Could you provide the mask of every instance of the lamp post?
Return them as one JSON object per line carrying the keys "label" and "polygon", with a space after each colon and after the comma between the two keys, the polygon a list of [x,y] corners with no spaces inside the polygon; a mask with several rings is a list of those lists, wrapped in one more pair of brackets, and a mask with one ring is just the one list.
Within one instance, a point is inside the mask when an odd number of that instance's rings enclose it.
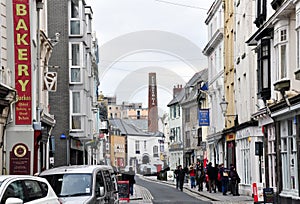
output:
{"label": "lamp post", "polygon": [[[221,110],[224,117],[233,117],[235,118],[234,121],[236,126],[238,124],[238,120],[237,119],[238,115],[234,114],[227,114],[228,102],[226,101],[224,96],[223,95],[222,100],[220,103]],[[231,122],[230,120],[229,122]]]}

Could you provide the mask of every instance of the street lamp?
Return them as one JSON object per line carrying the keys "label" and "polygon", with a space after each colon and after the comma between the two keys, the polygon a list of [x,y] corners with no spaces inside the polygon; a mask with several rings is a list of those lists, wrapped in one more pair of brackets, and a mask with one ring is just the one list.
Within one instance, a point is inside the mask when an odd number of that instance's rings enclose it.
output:
{"label": "street lamp", "polygon": [[[237,119],[238,115],[234,114],[229,115],[225,113],[227,113],[228,102],[226,101],[224,96],[223,95],[222,100],[220,103],[221,110],[223,114],[224,117],[235,117],[234,121],[236,125],[237,123],[238,125],[238,121]],[[231,122],[230,120],[229,122]]]}

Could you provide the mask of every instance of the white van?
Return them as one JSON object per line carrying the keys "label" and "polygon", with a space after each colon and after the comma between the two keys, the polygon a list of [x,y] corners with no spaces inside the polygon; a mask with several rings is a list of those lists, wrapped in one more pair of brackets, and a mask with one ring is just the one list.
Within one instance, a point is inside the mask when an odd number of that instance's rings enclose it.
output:
{"label": "white van", "polygon": [[118,194],[116,175],[115,175],[112,167],[104,165],[76,165],[74,166],[65,166],[54,168],[41,172],[39,176],[46,178],[54,190],[57,195],[64,204],[80,204],[112,204],[119,203]]}

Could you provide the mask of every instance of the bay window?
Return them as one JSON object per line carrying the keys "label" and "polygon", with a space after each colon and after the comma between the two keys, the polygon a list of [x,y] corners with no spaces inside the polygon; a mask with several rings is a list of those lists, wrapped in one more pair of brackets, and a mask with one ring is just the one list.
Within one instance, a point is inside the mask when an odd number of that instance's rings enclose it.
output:
{"label": "bay window", "polygon": [[271,89],[270,85],[271,83],[270,66],[270,39],[268,38],[264,38],[262,39],[261,39],[260,43],[257,48],[257,62],[258,68],[257,66],[258,88],[258,96],[264,100],[266,100],[270,99],[271,93]]}

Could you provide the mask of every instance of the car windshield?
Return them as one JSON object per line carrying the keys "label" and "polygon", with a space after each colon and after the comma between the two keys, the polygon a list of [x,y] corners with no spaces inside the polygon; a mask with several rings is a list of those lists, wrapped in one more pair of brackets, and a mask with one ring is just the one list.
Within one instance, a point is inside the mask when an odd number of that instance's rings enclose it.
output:
{"label": "car windshield", "polygon": [[92,189],[92,178],[91,174],[58,174],[56,175],[49,175],[44,177],[49,181],[49,182],[53,188],[58,197],[65,197],[78,196],[91,195]]}

